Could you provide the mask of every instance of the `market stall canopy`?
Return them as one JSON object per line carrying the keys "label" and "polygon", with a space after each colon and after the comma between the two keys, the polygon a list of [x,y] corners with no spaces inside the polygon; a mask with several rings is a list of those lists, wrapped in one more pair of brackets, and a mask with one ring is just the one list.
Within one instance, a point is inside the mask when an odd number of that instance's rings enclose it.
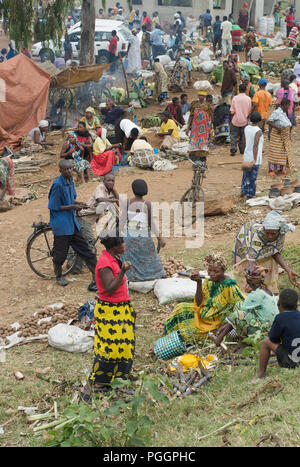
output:
{"label": "market stall canopy", "polygon": [[74,67],[74,66],[66,68],[54,76],[51,77],[51,82],[50,87],[65,87],[69,88],[82,85],[88,82],[93,81],[97,81],[101,78],[104,71],[107,68],[112,65],[109,63],[105,63],[107,64],[96,65],[78,66]]}
{"label": "market stall canopy", "polygon": [[12,149],[17,149],[20,147],[21,139],[29,133],[29,131],[36,127],[39,121],[45,117],[50,83],[50,75],[22,53],[16,56],[0,64],[0,152],[6,145]]}

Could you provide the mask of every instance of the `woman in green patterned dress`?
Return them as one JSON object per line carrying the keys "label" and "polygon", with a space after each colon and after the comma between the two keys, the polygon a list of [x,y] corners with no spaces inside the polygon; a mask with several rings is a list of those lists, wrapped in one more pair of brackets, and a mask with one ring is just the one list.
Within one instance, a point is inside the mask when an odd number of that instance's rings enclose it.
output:
{"label": "woman in green patterned dress", "polygon": [[217,329],[232,311],[236,303],[245,299],[245,297],[241,291],[235,280],[232,279],[225,275],[225,272],[227,264],[225,259],[220,255],[210,254],[205,258],[204,267],[206,267],[210,279],[204,279],[203,284],[201,277],[197,274],[192,274],[191,279],[197,282],[197,289],[193,303],[181,303],[177,305],[173,313],[166,321],[164,325],[164,333],[168,334],[175,331],[179,331],[180,335],[185,342],[191,342],[199,340],[206,337],[209,332]]}
{"label": "woman in green patterned dress", "polygon": [[265,276],[263,270],[256,267],[254,269],[245,271],[245,276],[247,283],[247,288],[248,296],[244,301],[236,303],[233,311],[226,319],[227,323],[218,329],[214,342],[218,345],[220,345],[225,335],[234,330],[237,335],[243,337],[256,334],[258,332],[264,334],[268,333],[275,318],[278,313],[277,300],[270,290],[266,286],[264,282]]}

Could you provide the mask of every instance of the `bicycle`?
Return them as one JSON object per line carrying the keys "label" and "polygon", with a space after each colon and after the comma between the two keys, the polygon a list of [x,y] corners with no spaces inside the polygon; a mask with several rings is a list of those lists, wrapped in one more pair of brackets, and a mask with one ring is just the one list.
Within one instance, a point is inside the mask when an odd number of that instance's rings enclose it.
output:
{"label": "bicycle", "polygon": [[202,186],[206,171],[208,170],[206,163],[206,157],[202,156],[192,159],[191,156],[187,158],[192,164],[193,172],[193,176],[192,183],[190,187],[183,195],[180,200],[180,204],[187,203],[192,203],[192,220],[191,224],[194,224],[197,219],[201,214],[201,211],[197,210],[196,205],[200,202],[204,204],[204,200],[205,196]]}
{"label": "bicycle", "polygon": [[[39,276],[46,279],[51,279],[55,278],[53,267],[53,252],[54,236],[50,224],[40,221],[41,222],[31,224],[34,230],[28,238],[26,248],[26,255],[27,261],[32,271]],[[71,253],[69,249],[68,259],[63,266],[62,276],[64,276],[70,273],[75,269],[78,256],[73,250]],[[95,238],[93,246],[95,247],[96,243],[103,237],[102,233]],[[158,243],[157,250],[158,254],[160,250],[160,245]]]}
{"label": "bicycle", "polygon": [[[52,259],[53,255],[52,251],[53,251],[54,236],[51,228],[49,224],[41,221],[40,222],[31,224],[34,230],[27,240],[26,253],[26,258],[31,269],[40,277],[50,279],[55,278]],[[75,254],[71,254],[68,260],[65,264],[62,274],[64,276],[72,271],[75,266],[77,258]]]}

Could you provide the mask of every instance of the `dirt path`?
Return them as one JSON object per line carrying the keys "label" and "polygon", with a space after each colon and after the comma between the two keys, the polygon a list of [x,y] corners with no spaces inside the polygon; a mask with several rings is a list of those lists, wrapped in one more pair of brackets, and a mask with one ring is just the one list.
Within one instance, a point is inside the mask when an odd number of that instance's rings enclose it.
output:
{"label": "dirt path", "polygon": [[[38,194],[38,199],[14,208],[10,211],[0,214],[0,268],[1,272],[0,291],[1,306],[0,315],[0,325],[4,322],[10,323],[27,314],[31,314],[43,306],[61,299],[79,306],[94,295],[86,290],[90,277],[88,273],[77,276],[75,281],[65,288],[58,287],[55,282],[41,279],[32,272],[27,263],[25,253],[26,241],[32,230],[32,222],[37,221],[41,215],[44,221],[48,221],[47,196],[50,185],[58,173],[56,162],[62,144],[61,140],[54,140],[56,156],[53,156],[53,163],[43,169],[37,174],[21,174],[17,176],[17,186],[42,179],[47,179],[30,187]],[[221,197],[230,193],[235,195],[235,206],[233,212],[225,216],[205,218],[205,235],[203,248],[207,248],[222,244],[227,248],[232,245],[235,233],[247,219],[262,220],[268,210],[264,207],[249,209],[245,203],[239,199],[240,187],[242,173],[240,169],[241,156],[230,157],[229,146],[214,146],[210,152],[208,160],[209,171],[204,186],[206,196],[213,193]],[[191,185],[192,169],[188,161],[178,163],[178,170],[163,172],[154,172],[126,167],[116,171],[116,186],[119,192],[131,196],[131,182],[137,178],[143,178],[148,183],[149,189],[148,199],[154,201],[178,201],[186,189]],[[267,169],[266,156],[259,172],[257,194],[267,194],[271,183],[267,176]],[[164,256],[175,249],[184,250],[184,238],[167,238],[167,247],[162,253]],[[297,169],[300,169],[300,136],[297,128],[293,136],[293,154]],[[77,188],[78,199],[87,201],[91,195],[97,182],[93,182]],[[300,208],[293,209],[285,215],[291,222],[298,223]],[[295,233],[287,236],[287,242],[300,243],[300,230],[298,226]],[[157,106],[150,106],[142,112],[144,116],[160,110]],[[277,60],[287,55],[286,51],[276,53]],[[150,141],[154,144],[160,141],[153,134]],[[189,93],[190,97],[195,97],[196,91],[192,89]],[[267,137],[264,152],[265,157],[268,149]],[[219,88],[215,87],[215,94],[219,94]],[[275,52],[271,56],[275,59]],[[97,248],[100,254],[101,247]],[[197,257],[197,249],[194,256]]]}

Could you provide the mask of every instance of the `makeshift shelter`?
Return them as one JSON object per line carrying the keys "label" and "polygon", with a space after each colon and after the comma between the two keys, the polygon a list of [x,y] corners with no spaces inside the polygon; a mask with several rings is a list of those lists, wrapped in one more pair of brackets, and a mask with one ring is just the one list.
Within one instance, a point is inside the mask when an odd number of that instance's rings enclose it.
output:
{"label": "makeshift shelter", "polygon": [[57,74],[51,77],[50,87],[65,87],[72,88],[70,87],[80,86],[90,81],[98,81],[101,77],[105,69],[112,65],[109,63],[107,64],[70,67],[64,69]]}
{"label": "makeshift shelter", "polygon": [[24,54],[20,54],[15,57],[1,64],[0,65],[0,152],[6,145],[12,149],[17,149],[20,147],[21,139],[29,133],[29,131],[36,127],[41,119],[45,118],[49,91],[49,87],[54,87],[71,88],[76,86],[80,86],[91,81],[98,81],[101,77],[104,71],[111,64],[69,67],[55,73],[54,67],[46,70],[28,58]]}
{"label": "makeshift shelter", "polygon": [[12,149],[18,149],[22,138],[32,129],[37,126],[38,122],[45,117],[50,81],[50,75],[23,54],[18,54],[17,56],[0,64],[0,151],[7,145]]}

